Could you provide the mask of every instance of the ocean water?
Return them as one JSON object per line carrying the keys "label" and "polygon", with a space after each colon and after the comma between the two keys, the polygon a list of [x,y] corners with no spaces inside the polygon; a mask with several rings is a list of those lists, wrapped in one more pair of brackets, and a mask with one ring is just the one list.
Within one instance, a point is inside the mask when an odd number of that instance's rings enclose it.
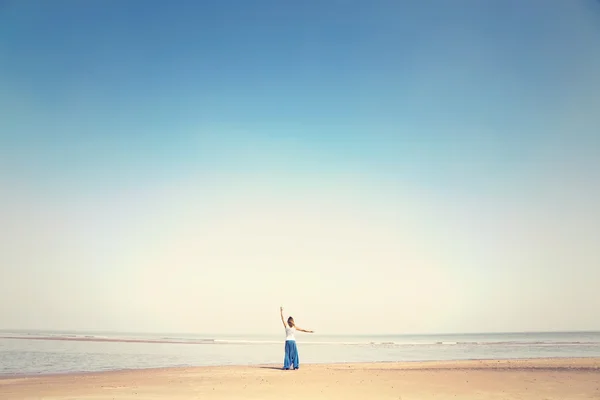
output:
{"label": "ocean water", "polygon": [[[0,332],[0,375],[26,375],[187,366],[282,364],[284,337],[268,335],[233,336],[229,335],[190,335],[112,334],[60,332]],[[552,357],[600,357],[600,332],[565,332],[560,333],[453,334],[449,335],[334,336],[330,335],[297,335],[301,363],[327,363],[485,359],[541,358]]]}

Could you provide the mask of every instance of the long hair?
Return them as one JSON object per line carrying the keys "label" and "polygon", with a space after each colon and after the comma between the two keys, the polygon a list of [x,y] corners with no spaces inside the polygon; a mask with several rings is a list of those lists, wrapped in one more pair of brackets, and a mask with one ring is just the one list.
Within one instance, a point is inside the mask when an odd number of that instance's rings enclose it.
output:
{"label": "long hair", "polygon": [[290,316],[287,320],[288,326],[290,327],[294,327],[295,325],[293,317]]}

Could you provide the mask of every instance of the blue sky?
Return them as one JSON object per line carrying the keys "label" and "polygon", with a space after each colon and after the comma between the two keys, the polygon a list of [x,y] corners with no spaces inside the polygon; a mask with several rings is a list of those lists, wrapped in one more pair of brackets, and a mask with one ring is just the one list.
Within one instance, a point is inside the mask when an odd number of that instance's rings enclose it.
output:
{"label": "blue sky", "polygon": [[[223,301],[256,322],[251,331],[271,330],[271,316],[262,312],[290,297],[289,304],[325,331],[460,331],[600,328],[586,311],[600,306],[590,282],[597,278],[600,260],[595,244],[600,222],[600,116],[600,4],[596,1],[319,1],[289,2],[284,1],[202,1],[3,1],[0,6],[0,217],[5,217],[2,268],[5,299],[0,294],[0,328],[144,329],[165,331],[234,330],[219,321],[220,307],[209,307],[199,314],[186,303]],[[243,300],[241,287],[212,292],[203,277],[212,275],[212,287],[226,287],[235,274],[252,281],[259,295],[253,304]],[[313,287],[298,297],[283,291],[275,276],[288,269],[305,276],[291,292]],[[164,319],[155,319],[143,300],[162,290]],[[371,311],[384,307],[410,323],[387,324],[385,317]],[[328,305],[355,309],[332,320],[321,311]],[[368,282],[346,271],[372,269],[378,265]],[[23,297],[22,309],[14,310],[10,296]],[[530,318],[548,307],[555,309],[544,319]],[[514,292],[512,300],[485,294]],[[395,290],[384,276],[404,281]],[[421,300],[434,290],[440,295],[428,303]],[[171,286],[160,280],[174,269]],[[495,321],[481,324],[481,316],[496,315]],[[247,243],[255,243],[256,253],[248,254]],[[561,304],[556,292],[572,298]],[[365,289],[362,301],[351,293]],[[71,295],[52,296],[57,288]],[[178,318],[167,310],[182,309]]]}

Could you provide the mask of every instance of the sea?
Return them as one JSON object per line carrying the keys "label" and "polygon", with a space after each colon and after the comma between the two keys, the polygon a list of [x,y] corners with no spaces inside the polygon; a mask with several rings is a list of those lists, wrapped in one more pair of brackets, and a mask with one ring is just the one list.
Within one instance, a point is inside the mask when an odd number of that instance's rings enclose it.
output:
{"label": "sea", "polygon": [[[284,338],[280,335],[238,335],[150,334],[75,332],[46,332],[0,331],[0,376],[31,375],[172,367],[239,365],[281,365],[283,360]],[[600,357],[600,332],[539,332],[535,333],[499,333],[420,335],[297,335],[300,363],[335,363],[452,360],[503,359],[581,357]]]}

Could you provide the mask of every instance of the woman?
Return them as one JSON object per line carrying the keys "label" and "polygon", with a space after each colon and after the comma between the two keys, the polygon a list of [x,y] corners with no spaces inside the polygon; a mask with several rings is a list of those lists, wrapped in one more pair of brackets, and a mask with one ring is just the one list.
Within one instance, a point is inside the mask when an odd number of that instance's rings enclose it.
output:
{"label": "woman", "polygon": [[287,320],[287,324],[283,315],[283,307],[280,307],[280,311],[281,319],[285,329],[286,333],[285,351],[284,364],[284,370],[289,370],[292,366],[294,370],[299,368],[299,362],[297,346],[295,340],[295,331],[299,331],[309,333],[314,333],[313,331],[307,330],[302,329],[295,325],[294,319],[290,316]]}

